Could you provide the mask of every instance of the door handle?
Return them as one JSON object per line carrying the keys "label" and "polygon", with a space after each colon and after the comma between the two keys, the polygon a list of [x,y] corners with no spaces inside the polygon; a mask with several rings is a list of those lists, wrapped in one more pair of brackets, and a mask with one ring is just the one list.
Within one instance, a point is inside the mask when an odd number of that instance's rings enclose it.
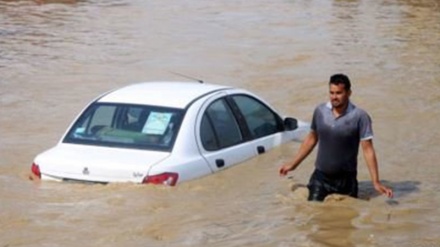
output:
{"label": "door handle", "polygon": [[224,167],[225,163],[223,159],[216,159],[215,162],[217,167],[220,168]]}
{"label": "door handle", "polygon": [[265,152],[265,147],[263,146],[258,146],[257,149],[258,154],[266,153]]}

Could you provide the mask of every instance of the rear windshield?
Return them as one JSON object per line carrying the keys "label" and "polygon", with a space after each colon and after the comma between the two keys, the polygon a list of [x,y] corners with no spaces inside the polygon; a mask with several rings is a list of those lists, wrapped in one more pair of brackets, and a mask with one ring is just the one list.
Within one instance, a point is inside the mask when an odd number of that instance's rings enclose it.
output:
{"label": "rear windshield", "polygon": [[74,143],[90,145],[107,146],[156,150],[162,150],[167,151],[171,150],[178,132],[183,115],[183,110],[179,109],[158,107],[154,106],[98,103],[94,103],[84,111],[69,131],[63,142],[66,143]]}

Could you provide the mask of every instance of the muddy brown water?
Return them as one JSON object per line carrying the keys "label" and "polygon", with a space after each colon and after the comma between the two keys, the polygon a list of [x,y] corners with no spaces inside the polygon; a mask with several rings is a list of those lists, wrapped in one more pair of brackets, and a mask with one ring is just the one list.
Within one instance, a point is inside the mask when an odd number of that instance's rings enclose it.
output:
{"label": "muddy brown water", "polygon": [[[440,130],[440,0],[392,0],[388,1],[334,0],[295,1],[291,0],[219,1],[143,1],[139,0],[79,1],[10,1],[0,0],[0,246],[306,246],[440,246],[440,179]],[[175,73],[183,74],[210,82],[246,88],[262,96],[282,112],[309,121],[314,107],[327,99],[327,79],[335,72],[346,72],[353,81],[353,102],[368,111],[373,119],[381,179],[395,190],[395,198],[391,200],[374,194],[364,162],[360,155],[359,174],[361,200],[333,196],[323,203],[307,203],[305,185],[313,168],[314,153],[288,178],[279,178],[277,168],[298,149],[299,143],[289,143],[256,158],[222,172],[172,188],[129,184],[93,185],[28,181],[28,175],[33,158],[40,152],[55,145],[70,123],[88,102],[101,93],[134,82],[158,80],[188,80]]]}

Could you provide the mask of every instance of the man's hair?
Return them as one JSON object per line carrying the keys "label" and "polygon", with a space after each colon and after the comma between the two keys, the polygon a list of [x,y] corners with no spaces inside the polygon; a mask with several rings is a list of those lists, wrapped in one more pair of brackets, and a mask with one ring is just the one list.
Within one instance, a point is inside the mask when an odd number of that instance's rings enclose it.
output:
{"label": "man's hair", "polygon": [[329,85],[330,84],[335,84],[333,85],[343,84],[345,89],[348,91],[351,90],[351,84],[349,78],[344,74],[335,74],[330,77]]}

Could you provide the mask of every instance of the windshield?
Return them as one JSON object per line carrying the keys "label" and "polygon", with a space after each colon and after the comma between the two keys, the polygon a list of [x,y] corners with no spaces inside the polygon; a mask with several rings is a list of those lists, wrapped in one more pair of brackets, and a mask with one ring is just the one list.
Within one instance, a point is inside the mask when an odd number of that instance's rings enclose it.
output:
{"label": "windshield", "polygon": [[179,109],[167,108],[153,106],[137,105],[98,103],[94,103],[81,115],[69,131],[63,142],[103,146],[107,146],[159,150],[171,150],[179,128],[183,114],[183,110]]}

